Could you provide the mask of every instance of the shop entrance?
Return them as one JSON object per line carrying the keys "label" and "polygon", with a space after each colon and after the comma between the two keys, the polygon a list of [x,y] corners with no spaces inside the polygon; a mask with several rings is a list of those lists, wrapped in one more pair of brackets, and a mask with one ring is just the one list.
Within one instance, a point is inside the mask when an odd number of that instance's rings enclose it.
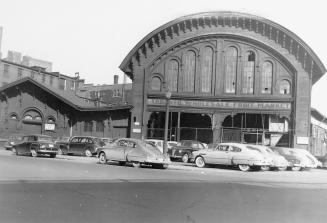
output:
{"label": "shop entrance", "polygon": [[259,144],[275,146],[277,145],[284,146],[290,146],[290,140],[289,127],[288,120],[285,118],[281,118],[276,115],[268,114],[254,114],[238,113],[235,115],[230,115],[226,117],[222,124],[221,131],[220,142],[235,142],[255,144]]}
{"label": "shop entrance", "polygon": [[[212,143],[212,133],[211,120],[210,116],[206,114],[193,113],[189,113],[169,112],[168,136],[168,140],[173,141],[177,141],[189,139],[192,140],[197,140],[201,142],[208,143]],[[147,126],[147,138],[164,139],[165,112],[152,112],[149,119]]]}

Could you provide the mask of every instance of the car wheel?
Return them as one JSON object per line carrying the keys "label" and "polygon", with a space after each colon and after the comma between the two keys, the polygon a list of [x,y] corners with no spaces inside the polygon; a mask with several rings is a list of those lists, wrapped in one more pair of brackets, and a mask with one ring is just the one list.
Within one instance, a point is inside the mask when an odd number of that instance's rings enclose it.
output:
{"label": "car wheel", "polygon": [[124,161],[120,161],[117,163],[121,166],[125,166],[126,164],[126,162]]}
{"label": "car wheel", "polygon": [[182,162],[184,163],[188,163],[189,157],[189,156],[186,152],[182,157]]}
{"label": "car wheel", "polygon": [[259,168],[263,171],[269,171],[270,169],[270,167],[268,166],[262,166]]}
{"label": "car wheel", "polygon": [[290,169],[293,171],[299,171],[303,168],[299,166],[298,166],[294,166]]}
{"label": "car wheel", "polygon": [[239,164],[238,166],[240,170],[245,172],[250,170],[250,166],[246,164]]}
{"label": "car wheel", "polygon": [[138,168],[142,165],[138,162],[132,162],[132,166],[135,168]]}
{"label": "car wheel", "polygon": [[287,170],[287,166],[283,167],[278,167],[278,169],[279,171],[283,171]]}
{"label": "car wheel", "polygon": [[92,157],[92,152],[88,149],[86,149],[85,152],[85,156],[90,157]]}
{"label": "car wheel", "polygon": [[99,156],[99,163],[102,164],[106,164],[107,162],[106,154],[103,152],[101,152]]}
{"label": "car wheel", "polygon": [[203,157],[200,156],[196,158],[195,161],[196,166],[202,168],[205,166],[205,162]]}
{"label": "car wheel", "polygon": [[37,153],[35,149],[31,149],[30,152],[32,157],[37,157]]}
{"label": "car wheel", "polygon": [[16,148],[13,147],[12,150],[12,154],[14,155],[18,155],[18,153],[16,149]]}
{"label": "car wheel", "polygon": [[56,154],[50,154],[50,158],[55,158],[56,156]]}

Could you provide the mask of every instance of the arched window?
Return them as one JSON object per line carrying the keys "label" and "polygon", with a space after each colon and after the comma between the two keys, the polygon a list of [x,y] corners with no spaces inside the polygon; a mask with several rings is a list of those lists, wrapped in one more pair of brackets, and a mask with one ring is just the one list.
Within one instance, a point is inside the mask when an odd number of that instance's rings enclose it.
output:
{"label": "arched window", "polygon": [[210,93],[211,91],[212,78],[213,68],[213,51],[211,47],[205,47],[203,54],[202,66],[201,79],[201,91],[206,93]]}
{"label": "arched window", "polygon": [[185,65],[183,81],[183,91],[188,92],[194,92],[195,73],[196,69],[196,57],[195,52],[191,51],[187,51],[185,55]]}
{"label": "arched window", "polygon": [[271,94],[272,92],[272,84],[273,68],[273,64],[269,61],[267,61],[263,63],[262,71],[261,88],[261,93],[266,94]]}
{"label": "arched window", "polygon": [[54,124],[52,123],[56,123],[55,122],[54,118],[50,117],[49,116],[47,123]]}
{"label": "arched window", "polygon": [[168,62],[168,73],[167,78],[168,86],[170,91],[177,91],[177,86],[179,71],[179,65],[178,61],[173,59]]}
{"label": "arched window", "polygon": [[246,52],[243,63],[243,70],[242,89],[242,93],[247,94],[253,94],[254,92],[254,84],[255,66],[255,56],[254,52],[250,51]]}
{"label": "arched window", "polygon": [[237,61],[238,53],[236,48],[234,47],[229,47],[226,52],[225,59],[226,59],[225,70],[225,92],[228,93],[235,93],[236,87],[236,83],[237,65]]}
{"label": "arched window", "polygon": [[159,77],[152,77],[151,82],[151,90],[160,91],[161,89],[161,81]]}
{"label": "arched window", "polygon": [[42,121],[42,118],[39,116],[35,116],[34,119],[36,121]]}
{"label": "arched window", "polygon": [[280,83],[280,94],[290,94],[291,92],[291,85],[289,81],[287,80],[282,80]]}
{"label": "arched window", "polygon": [[16,114],[11,114],[10,117],[10,119],[17,120],[18,118]]}
{"label": "arched window", "polygon": [[24,120],[33,120],[33,117],[30,115],[25,115],[24,118]]}

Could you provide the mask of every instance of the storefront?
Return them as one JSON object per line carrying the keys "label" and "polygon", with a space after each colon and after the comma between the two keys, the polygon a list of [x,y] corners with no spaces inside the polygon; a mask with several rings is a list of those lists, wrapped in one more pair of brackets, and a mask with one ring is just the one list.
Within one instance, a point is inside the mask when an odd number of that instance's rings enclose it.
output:
{"label": "storefront", "polygon": [[163,138],[165,115],[169,101],[168,139],[172,140],[195,139],[208,143],[226,141],[233,141],[274,145],[279,144],[287,146],[307,147],[309,143],[310,129],[310,109],[311,87],[327,70],[307,44],[292,32],[273,22],[263,18],[247,14],[228,12],[216,12],[214,13],[203,13],[182,17],[163,25],[146,36],[135,46],[121,63],[120,67],[133,81],[133,108],[131,114],[131,136],[138,138]]}

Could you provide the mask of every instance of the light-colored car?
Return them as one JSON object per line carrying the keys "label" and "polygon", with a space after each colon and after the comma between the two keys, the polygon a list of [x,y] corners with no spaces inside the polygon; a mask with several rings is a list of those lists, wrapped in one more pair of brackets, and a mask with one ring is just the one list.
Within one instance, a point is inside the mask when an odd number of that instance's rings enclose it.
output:
{"label": "light-colored car", "polygon": [[127,138],[120,138],[115,141],[108,146],[102,148],[99,152],[98,158],[100,163],[103,164],[107,163],[107,161],[118,161],[120,165],[124,165],[128,162],[133,164],[133,166],[137,167],[143,164],[147,165],[151,165],[156,168],[161,168],[166,169],[171,162],[169,157],[161,153],[158,148],[147,142],[142,140]]}
{"label": "light-colored car", "polygon": [[313,168],[322,167],[322,163],[319,161],[318,161],[316,157],[312,155],[309,151],[304,149],[294,148],[295,152],[303,155],[305,158],[307,164],[306,164],[308,168]]}
{"label": "light-colored car", "polygon": [[269,147],[261,145],[247,145],[253,148],[258,150],[260,152],[265,156],[266,156],[270,163],[270,166],[264,167],[263,166],[263,170],[276,169],[283,171],[286,170],[289,165],[290,165],[288,161],[282,156],[276,152],[272,151]]}
{"label": "light-colored car", "polygon": [[312,163],[310,161],[303,153],[295,151],[297,150],[297,149],[285,147],[270,147],[272,150],[277,152],[285,158],[286,158],[289,163],[289,168],[294,171],[299,171],[305,169],[313,168],[314,167]]}
{"label": "light-colored car", "polygon": [[112,138],[101,138],[102,141],[107,145],[108,145],[114,141],[114,139]]}
{"label": "light-colored car", "polygon": [[219,143],[215,148],[211,149],[206,149],[193,152],[191,161],[195,162],[196,166],[203,167],[207,164],[214,164],[234,166],[238,166],[239,169],[243,171],[248,171],[252,167],[256,167],[260,168],[263,166],[269,166],[269,163],[261,153],[245,144],[235,143]]}

